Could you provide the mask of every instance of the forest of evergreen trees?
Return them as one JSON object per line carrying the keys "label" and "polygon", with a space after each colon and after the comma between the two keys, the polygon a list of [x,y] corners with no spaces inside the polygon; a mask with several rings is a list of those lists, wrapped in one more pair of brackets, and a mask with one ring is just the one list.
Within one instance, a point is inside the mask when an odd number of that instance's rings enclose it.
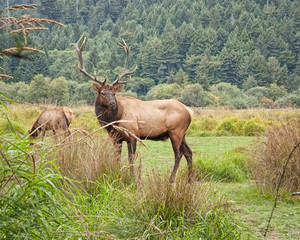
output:
{"label": "forest of evergreen trees", "polygon": [[[14,78],[0,81],[0,88],[17,101],[42,102],[53,102],[59,104],[93,103],[95,95],[88,79],[81,75],[77,68],[77,57],[72,43],[76,42],[84,32],[88,40],[84,51],[85,65],[90,73],[97,72],[97,76],[113,81],[122,70],[125,56],[116,43],[124,39],[131,48],[130,67],[138,67],[125,89],[127,94],[143,99],[176,98],[188,105],[201,107],[223,105],[237,108],[258,107],[300,107],[300,1],[296,0],[167,0],[13,0],[0,2],[1,15],[5,17],[7,5],[36,3],[39,7],[34,11],[17,11],[12,14],[29,14],[39,17],[53,19],[63,23],[64,27],[50,25],[48,30],[32,33],[29,38],[29,45],[43,50],[46,54],[34,54],[26,58],[4,58],[0,60],[0,68]],[[0,37],[0,50],[17,44],[17,36],[12,40],[11,35],[2,30]]]}

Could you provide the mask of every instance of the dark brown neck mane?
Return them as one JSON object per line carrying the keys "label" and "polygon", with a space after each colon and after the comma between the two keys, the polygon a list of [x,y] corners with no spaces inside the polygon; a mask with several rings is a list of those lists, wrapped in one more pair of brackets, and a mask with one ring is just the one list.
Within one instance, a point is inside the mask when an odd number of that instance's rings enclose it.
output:
{"label": "dark brown neck mane", "polygon": [[[117,107],[115,109],[111,109],[102,105],[101,104],[98,98],[96,99],[95,108],[95,113],[98,120],[102,127],[110,123],[118,120],[117,116],[118,114],[118,104]],[[114,128],[110,126],[106,129],[109,131],[113,129]]]}

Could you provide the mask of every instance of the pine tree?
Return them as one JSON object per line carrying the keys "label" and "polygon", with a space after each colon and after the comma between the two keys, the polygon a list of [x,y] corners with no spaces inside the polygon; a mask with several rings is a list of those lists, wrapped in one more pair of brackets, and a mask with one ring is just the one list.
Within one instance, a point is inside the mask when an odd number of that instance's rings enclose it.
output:
{"label": "pine tree", "polygon": [[140,55],[138,57],[141,68],[141,73],[142,77],[154,79],[157,84],[159,80],[158,74],[158,70],[160,65],[159,59],[161,59],[160,52],[161,51],[157,51],[162,48],[161,40],[156,37],[154,37],[149,39],[141,49]]}
{"label": "pine tree", "polygon": [[265,59],[263,55],[257,50],[256,50],[250,55],[249,59],[249,63],[248,74],[254,77],[257,81],[259,86],[267,86],[269,85],[271,81],[269,77],[266,60]]}
{"label": "pine tree", "polygon": [[179,49],[178,54],[179,52],[180,65],[182,66],[186,58],[188,52],[190,48],[193,37],[194,33],[195,35],[195,30],[192,24],[189,24],[183,23],[179,29],[179,44],[178,42]]}
{"label": "pine tree", "polygon": [[165,78],[167,77],[172,70],[177,70],[179,65],[179,52],[177,42],[177,34],[176,30],[174,26],[171,22],[168,21],[165,26],[164,31],[161,37],[161,42],[162,46],[161,51],[163,54],[159,57],[162,57],[159,59],[162,66],[161,67],[162,70],[160,72],[162,78],[166,80]]}

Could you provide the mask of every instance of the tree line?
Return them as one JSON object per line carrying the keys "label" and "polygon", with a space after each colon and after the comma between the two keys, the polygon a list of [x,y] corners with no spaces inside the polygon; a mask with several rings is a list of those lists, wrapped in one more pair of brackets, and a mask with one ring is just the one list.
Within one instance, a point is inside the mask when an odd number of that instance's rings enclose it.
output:
{"label": "tree line", "polygon": [[[247,108],[255,108],[259,107],[264,108],[287,107],[300,107],[300,89],[289,94],[284,87],[276,84],[272,84],[268,87],[254,87],[246,91],[240,89],[236,86],[229,83],[222,82],[211,86],[209,90],[205,90],[201,84],[197,83],[188,83],[183,86],[176,83],[162,84],[157,85],[150,79],[146,79],[133,77],[123,93],[119,94],[128,96],[139,97],[136,92],[148,92],[142,98],[146,100],[163,99],[168,99],[173,98],[178,100],[189,106],[200,107],[217,107],[224,106],[238,109]],[[38,74],[33,77],[29,84],[22,82],[10,83],[0,82],[0,90],[7,95],[12,97],[15,102],[20,103],[25,102],[46,104],[67,105],[75,105],[86,104],[93,105],[95,100],[96,94],[93,90],[89,82],[81,83],[71,80],[67,81],[65,77],[60,77],[52,79],[41,74]],[[150,88],[149,92],[146,88]]]}
{"label": "tree line", "polygon": [[[78,40],[83,32],[88,38],[84,55],[86,66],[89,72],[96,72],[99,77],[107,77],[112,80],[121,72],[124,61],[123,51],[119,50],[116,43],[124,39],[131,48],[130,64],[139,66],[126,88],[127,92],[142,99],[149,99],[155,96],[155,92],[170,92],[164,96],[183,99],[185,94],[190,97],[189,91],[200,87],[209,96],[206,104],[225,104],[227,93],[223,96],[215,89],[223,88],[229,91],[239,91],[253,99],[237,107],[258,106],[268,104],[276,106],[287,105],[300,106],[298,94],[300,83],[300,2],[289,0],[259,1],[247,0],[237,1],[223,0],[219,1],[213,0],[182,0],[178,1],[162,0],[112,0],[108,1],[86,0],[45,0],[33,1],[28,0],[21,3],[38,3],[38,7],[34,14],[63,22],[65,27],[49,26],[49,30],[31,35],[29,40],[32,45],[45,51],[45,55],[33,55],[30,59],[10,58],[1,60],[1,67],[14,77],[4,84],[11,85],[21,82],[29,86],[39,73],[54,80],[64,77],[67,83],[70,102],[76,101],[74,89],[85,86],[88,81],[77,71],[77,59],[72,44]],[[0,49],[7,48],[11,42],[4,33],[0,35]],[[189,100],[189,105],[200,105],[193,101]],[[279,95],[272,96],[275,88]],[[21,1],[10,1],[11,5]],[[5,9],[4,1],[0,6]]]}

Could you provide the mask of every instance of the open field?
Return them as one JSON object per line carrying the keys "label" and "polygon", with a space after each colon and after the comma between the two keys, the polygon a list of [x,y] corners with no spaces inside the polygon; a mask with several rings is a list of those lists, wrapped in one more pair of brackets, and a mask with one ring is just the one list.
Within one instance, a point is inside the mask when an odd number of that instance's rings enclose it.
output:
{"label": "open field", "polygon": [[[182,159],[177,183],[172,187],[168,186],[167,180],[174,163],[170,141],[159,142],[144,141],[147,148],[139,144],[135,167],[137,178],[133,179],[126,173],[128,168],[125,143],[123,147],[121,166],[113,165],[111,144],[103,130],[88,135],[99,128],[92,107],[79,107],[73,109],[75,118],[70,127],[71,131],[74,135],[70,145],[58,145],[49,133],[43,142],[39,140],[33,146],[24,138],[31,124],[40,111],[39,107],[29,107],[11,106],[9,111],[3,113],[0,119],[1,142],[1,183],[0,216],[3,220],[0,224],[0,239],[18,236],[40,239],[67,239],[200,239],[300,239],[300,201],[298,196],[293,198],[288,194],[283,194],[278,202],[267,238],[263,237],[275,198],[270,194],[260,192],[251,176],[248,166],[248,160],[253,149],[253,143],[257,142],[257,132],[247,132],[245,126],[250,121],[254,130],[266,129],[270,126],[282,124],[288,120],[300,118],[300,110],[243,110],[239,111],[221,110],[195,110],[195,118],[186,138],[194,153],[194,164],[196,181],[189,186],[184,183],[187,168],[185,159]],[[30,153],[34,160],[27,159],[23,152]],[[6,180],[12,175],[11,169],[16,170],[14,179]],[[11,120],[8,124],[6,117]],[[11,133],[12,127],[15,132]]]}

